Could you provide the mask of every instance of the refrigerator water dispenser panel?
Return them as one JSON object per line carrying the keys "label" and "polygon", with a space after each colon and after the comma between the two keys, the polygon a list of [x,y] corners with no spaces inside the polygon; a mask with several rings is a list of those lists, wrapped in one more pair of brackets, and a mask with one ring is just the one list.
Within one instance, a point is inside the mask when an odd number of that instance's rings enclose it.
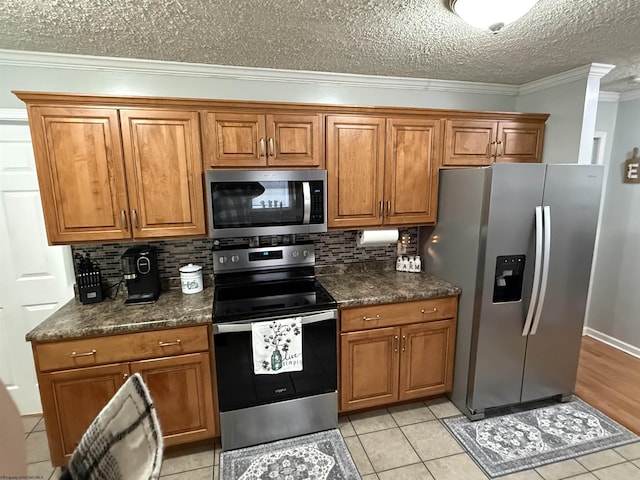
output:
{"label": "refrigerator water dispenser panel", "polygon": [[497,256],[496,263],[493,296],[493,303],[500,303],[520,301],[522,297],[523,276],[525,264],[525,255],[511,255],[509,256]]}

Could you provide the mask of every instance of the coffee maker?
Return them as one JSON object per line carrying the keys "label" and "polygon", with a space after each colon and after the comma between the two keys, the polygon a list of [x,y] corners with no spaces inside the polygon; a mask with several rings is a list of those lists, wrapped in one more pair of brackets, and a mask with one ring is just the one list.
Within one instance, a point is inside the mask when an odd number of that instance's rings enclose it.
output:
{"label": "coffee maker", "polygon": [[125,304],[148,303],[154,302],[158,299],[160,291],[160,284],[156,254],[156,248],[148,245],[140,245],[126,250],[121,258],[124,279],[126,283],[128,294]]}

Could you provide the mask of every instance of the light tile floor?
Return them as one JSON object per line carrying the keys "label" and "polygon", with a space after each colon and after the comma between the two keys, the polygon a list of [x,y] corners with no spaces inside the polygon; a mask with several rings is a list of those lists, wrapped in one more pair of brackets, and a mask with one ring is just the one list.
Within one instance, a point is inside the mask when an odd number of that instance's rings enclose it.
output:
{"label": "light tile floor", "polygon": [[[341,417],[339,427],[363,480],[483,480],[487,479],[462,446],[455,440],[444,426],[440,419],[459,414],[458,408],[443,398]],[[501,477],[501,480],[640,480],[640,442]],[[193,448],[169,451],[164,457],[161,478],[167,480],[219,480],[219,467],[220,445],[218,441],[210,441]],[[24,417],[23,422],[26,436],[28,461],[28,475],[34,479],[57,480],[61,470],[52,468],[49,458],[44,422],[38,417]]]}

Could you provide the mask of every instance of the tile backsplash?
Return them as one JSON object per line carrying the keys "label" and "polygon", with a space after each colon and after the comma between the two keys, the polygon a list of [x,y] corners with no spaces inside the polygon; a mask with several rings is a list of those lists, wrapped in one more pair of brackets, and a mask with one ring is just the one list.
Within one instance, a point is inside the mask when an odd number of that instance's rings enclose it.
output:
{"label": "tile backsplash", "polygon": [[[357,230],[331,232],[318,234],[296,235],[296,241],[313,240],[316,250],[316,264],[319,266],[358,262],[396,260],[396,244],[391,244],[385,247],[372,247],[360,248],[356,246]],[[212,275],[212,257],[213,239],[197,239],[193,240],[172,240],[147,242],[157,248],[158,264],[161,279],[178,278],[180,266],[190,263],[202,265],[204,275]],[[103,277],[109,285],[117,283],[122,276],[120,258],[126,249],[137,244],[131,243],[102,243],[93,244],[72,245],[72,253],[89,254],[93,260],[99,262]],[[418,227],[401,228],[400,233],[408,233],[411,237],[411,242],[408,247],[407,254],[412,255],[417,253]],[[247,238],[220,239],[220,246],[247,245]],[[271,245],[272,237],[260,237],[261,245]]]}

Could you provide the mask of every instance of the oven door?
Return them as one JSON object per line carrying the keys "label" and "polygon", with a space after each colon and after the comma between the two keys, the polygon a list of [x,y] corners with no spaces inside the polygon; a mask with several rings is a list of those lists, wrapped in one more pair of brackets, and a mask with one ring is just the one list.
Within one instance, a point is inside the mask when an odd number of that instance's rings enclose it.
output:
{"label": "oven door", "polygon": [[[337,390],[336,310],[327,310],[302,315],[302,339],[303,371],[266,375],[255,375],[253,366],[251,322],[222,323],[214,325],[214,337],[219,409],[224,412],[333,392]],[[253,321],[266,321],[281,317],[271,317]]]}
{"label": "oven door", "polygon": [[276,171],[221,171],[215,170],[206,172],[206,179],[209,213],[210,236],[214,238],[323,232],[326,232],[326,170]]}

